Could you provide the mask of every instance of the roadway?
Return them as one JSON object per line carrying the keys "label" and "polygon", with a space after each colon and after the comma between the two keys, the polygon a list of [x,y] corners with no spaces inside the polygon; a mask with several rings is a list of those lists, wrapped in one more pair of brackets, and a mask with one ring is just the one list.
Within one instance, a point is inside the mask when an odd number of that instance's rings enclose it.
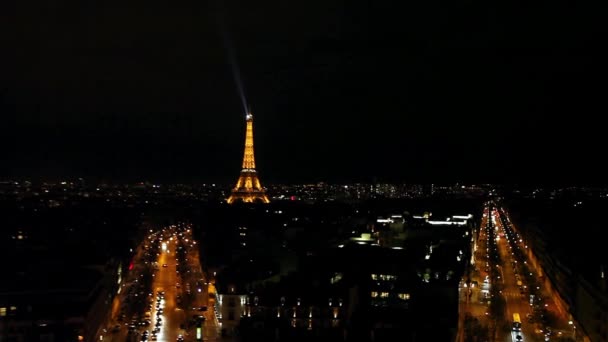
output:
{"label": "roadway", "polygon": [[[507,238],[508,234],[502,223],[499,210],[490,210],[489,202],[484,209],[479,232],[473,247],[474,262],[469,273],[464,277],[459,289],[460,301],[459,342],[476,339],[480,327],[488,332],[488,339],[493,340],[495,335],[497,340],[506,342],[533,341],[544,341],[544,335],[536,331],[535,327],[528,318],[533,316],[533,308],[530,304],[524,276],[520,274],[524,268],[520,266],[526,259],[518,259],[522,253],[514,253],[513,248],[519,248],[516,243],[510,244]],[[494,297],[490,296],[501,296],[504,300],[504,317],[494,316],[488,305],[489,301],[500,302]],[[516,332],[512,331],[513,313],[519,313],[522,323],[522,332]]]}
{"label": "roadway", "polygon": [[[197,342],[197,325],[192,321],[194,316],[205,316],[201,331],[204,342],[218,340],[220,329],[213,308],[213,302],[209,295],[209,289],[214,289],[203,272],[200,262],[197,243],[192,237],[192,231],[189,225],[179,228],[173,226],[167,227],[157,232],[151,232],[138,247],[134,254],[133,263],[121,284],[121,290],[112,303],[112,309],[106,324],[99,330],[100,341],[119,342],[155,341],[170,342],[177,341],[180,334],[185,342]],[[186,267],[181,267],[182,273],[178,272],[177,247],[179,243],[186,248],[185,259]],[[142,312],[134,310],[134,303],[142,296],[146,297]],[[143,275],[147,271],[152,274],[150,283],[144,284]],[[199,309],[205,306],[209,307],[206,312]],[[185,289],[192,290],[189,297]],[[148,318],[145,311],[150,311]]]}
{"label": "roadway", "polygon": [[[161,318],[160,330],[157,336],[157,340],[163,342],[172,342],[177,340],[178,335],[182,335],[186,332],[179,326],[185,323],[185,315],[184,310],[178,307],[177,300],[178,290],[176,286],[178,282],[178,276],[176,270],[175,241],[167,241],[167,251],[161,251],[158,261],[159,268],[153,280],[152,289],[154,289],[155,300],[152,312],[152,323],[155,327]],[[157,304],[160,297],[158,293],[164,290],[164,298],[160,300],[160,307]],[[159,307],[163,310],[161,315],[158,311]]]}
{"label": "roadway", "polygon": [[[528,310],[532,315],[528,325],[530,326],[529,331],[537,337],[537,340],[545,340],[544,335],[550,330],[549,340],[556,340],[565,338],[574,335],[573,326],[569,324],[569,317],[567,313],[560,309],[555,300],[559,300],[559,293],[553,292],[551,288],[546,286],[546,282],[541,275],[545,273],[541,268],[540,264],[536,262],[532,262],[532,252],[516,230],[504,209],[500,209],[502,221],[506,226],[505,231],[509,233],[512,238],[511,243],[511,250],[515,256],[519,255],[518,264],[516,265],[522,274],[520,278],[524,286],[529,285],[525,290],[526,297],[522,299],[528,303]],[[534,305],[530,305],[530,293],[535,295]],[[532,283],[526,285],[526,278]],[[523,315],[521,320],[524,321]]]}
{"label": "roadway", "polygon": [[498,216],[496,219],[496,228],[498,232],[497,244],[499,256],[501,261],[499,266],[502,282],[502,295],[505,300],[505,319],[512,324],[513,320],[513,314],[518,313],[522,322],[521,340],[517,340],[517,334],[510,332],[505,333],[504,341],[535,341],[534,327],[527,322],[527,316],[532,314],[532,310],[525,292],[520,290],[520,286],[517,284],[519,278],[515,275],[518,268],[517,263],[523,262],[523,260],[516,260],[506,237],[506,233]]}

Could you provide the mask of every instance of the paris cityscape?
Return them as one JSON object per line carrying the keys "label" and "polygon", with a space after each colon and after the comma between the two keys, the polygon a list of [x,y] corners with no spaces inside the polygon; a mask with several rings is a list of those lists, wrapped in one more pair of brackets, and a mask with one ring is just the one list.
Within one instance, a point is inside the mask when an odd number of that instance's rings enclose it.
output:
{"label": "paris cityscape", "polygon": [[606,53],[599,48],[605,33],[601,11],[595,5],[558,2],[547,4],[457,2],[390,3],[386,2],[253,3],[239,0],[173,3],[83,3],[60,1],[0,5],[0,61],[6,72],[0,78],[0,109],[3,125],[0,177],[0,342],[285,341],[608,342],[608,254],[604,252],[608,190],[604,132],[605,91]]}
{"label": "paris cityscape", "polygon": [[[148,182],[125,184],[90,184],[82,178],[57,182],[7,181],[0,183],[3,216],[7,225],[2,248],[7,265],[0,295],[3,341],[244,341],[269,340],[416,341],[418,335],[433,341],[576,341],[599,340],[604,329],[605,258],[597,257],[603,243],[592,243],[569,234],[572,224],[593,227],[598,207],[608,199],[608,187],[510,187],[487,184],[301,184],[262,186],[255,161],[252,113],[247,114],[241,173],[234,187],[217,184],[155,184]],[[584,250],[574,246],[584,242]]]}

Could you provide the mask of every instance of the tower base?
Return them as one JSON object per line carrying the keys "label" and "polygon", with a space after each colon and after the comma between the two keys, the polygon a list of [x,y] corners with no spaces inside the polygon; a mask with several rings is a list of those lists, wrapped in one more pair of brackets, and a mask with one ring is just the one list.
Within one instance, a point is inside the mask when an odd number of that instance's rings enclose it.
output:
{"label": "tower base", "polygon": [[249,192],[241,191],[233,191],[227,200],[227,203],[230,204],[239,202],[248,203],[270,203],[268,196],[263,191],[259,192],[258,191],[254,192]]}

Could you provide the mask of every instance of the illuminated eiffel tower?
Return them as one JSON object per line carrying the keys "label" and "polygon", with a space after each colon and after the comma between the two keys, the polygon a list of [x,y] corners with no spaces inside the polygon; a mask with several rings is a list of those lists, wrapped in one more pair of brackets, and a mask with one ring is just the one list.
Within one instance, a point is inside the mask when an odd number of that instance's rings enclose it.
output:
{"label": "illuminated eiffel tower", "polygon": [[232,192],[227,201],[230,204],[240,201],[247,203],[260,202],[269,203],[269,200],[259,180],[255,166],[254,152],[253,133],[253,115],[249,112],[246,116],[246,132],[244,154],[241,173],[235,187],[233,188]]}

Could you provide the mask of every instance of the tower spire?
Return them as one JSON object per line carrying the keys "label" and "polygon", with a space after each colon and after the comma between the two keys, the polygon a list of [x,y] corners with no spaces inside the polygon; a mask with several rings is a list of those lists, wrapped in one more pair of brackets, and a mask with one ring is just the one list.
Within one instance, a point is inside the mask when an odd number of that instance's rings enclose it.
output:
{"label": "tower spire", "polygon": [[243,160],[242,165],[242,170],[249,169],[255,170],[254,144],[253,141],[253,116],[250,111],[246,115],[246,129],[245,144]]}
{"label": "tower spire", "polygon": [[246,115],[246,128],[244,154],[243,156],[242,169],[236,185],[233,189],[231,194],[227,200],[229,204],[239,201],[250,203],[252,202],[259,201],[265,203],[269,203],[269,199],[265,193],[265,189],[262,187],[257,174],[255,163],[253,136],[253,117],[250,108]]}

